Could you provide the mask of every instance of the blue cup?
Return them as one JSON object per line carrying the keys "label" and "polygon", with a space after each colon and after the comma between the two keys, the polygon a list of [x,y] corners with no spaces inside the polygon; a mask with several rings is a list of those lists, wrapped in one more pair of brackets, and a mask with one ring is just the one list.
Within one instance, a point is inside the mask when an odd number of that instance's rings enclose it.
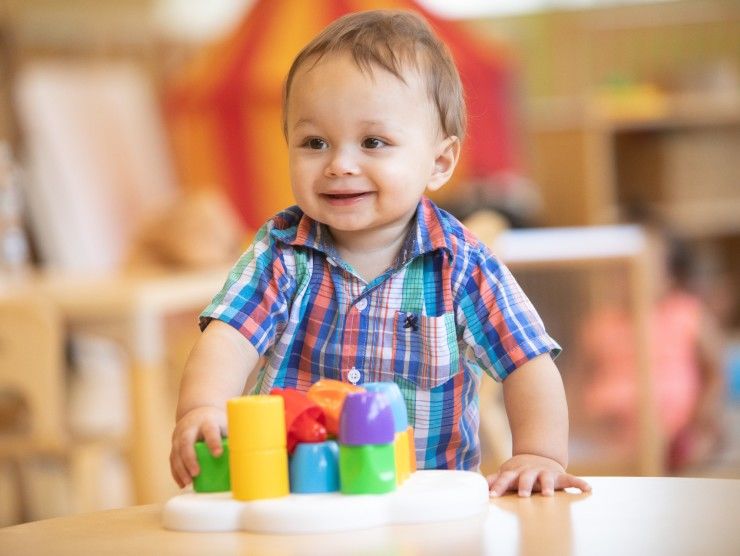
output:
{"label": "blue cup", "polygon": [[364,384],[361,386],[370,392],[382,393],[387,399],[391,407],[393,415],[395,433],[403,432],[407,430],[408,424],[408,415],[405,401],[397,384],[393,382],[373,382]]}
{"label": "blue cup", "polygon": [[332,440],[318,443],[298,443],[289,463],[290,489],[291,493],[317,493],[334,492],[339,490],[339,467],[338,463],[339,451],[336,441]]}

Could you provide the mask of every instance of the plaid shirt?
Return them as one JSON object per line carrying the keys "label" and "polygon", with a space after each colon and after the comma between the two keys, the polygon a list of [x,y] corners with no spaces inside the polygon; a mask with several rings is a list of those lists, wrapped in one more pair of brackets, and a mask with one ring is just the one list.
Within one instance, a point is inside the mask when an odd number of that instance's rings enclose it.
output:
{"label": "plaid shirt", "polygon": [[418,468],[477,469],[480,461],[478,388],[483,370],[499,381],[527,361],[543,353],[557,354],[561,348],[546,333],[540,318],[506,267],[456,219],[424,197],[417,208],[415,221],[394,265],[368,284],[340,257],[325,227],[293,207],[275,216],[258,231],[256,238],[231,271],[224,286],[201,315],[202,328],[214,317],[237,328],[263,356],[254,393],[266,393],[275,386],[306,390],[321,377],[353,382],[393,381],[398,384],[407,404],[410,425],[414,426]]}

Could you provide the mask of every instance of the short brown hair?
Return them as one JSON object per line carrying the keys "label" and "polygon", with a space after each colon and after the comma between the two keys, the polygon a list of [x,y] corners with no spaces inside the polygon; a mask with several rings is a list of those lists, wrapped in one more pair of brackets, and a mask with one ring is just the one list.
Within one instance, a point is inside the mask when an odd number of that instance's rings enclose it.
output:
{"label": "short brown hair", "polygon": [[327,54],[350,53],[358,67],[363,71],[372,73],[372,66],[376,64],[405,82],[402,72],[404,68],[410,66],[417,70],[425,81],[430,99],[434,102],[438,112],[440,128],[446,136],[456,136],[463,141],[466,125],[466,114],[463,90],[458,72],[446,45],[436,37],[428,23],[421,17],[411,12],[395,10],[373,10],[348,14],[332,22],[299,52],[292,64],[286,79],[283,92],[283,131],[287,138],[287,101],[296,72],[308,60],[315,57],[314,64]]}

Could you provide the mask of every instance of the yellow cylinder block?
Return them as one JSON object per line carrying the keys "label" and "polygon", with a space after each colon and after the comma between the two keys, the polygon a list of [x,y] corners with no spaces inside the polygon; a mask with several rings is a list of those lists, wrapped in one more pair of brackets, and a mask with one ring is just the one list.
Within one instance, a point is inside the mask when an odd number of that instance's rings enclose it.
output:
{"label": "yellow cylinder block", "polygon": [[227,403],[227,413],[230,451],[239,452],[251,450],[267,450],[280,448],[284,449],[286,445],[286,434],[284,401],[281,396],[259,395],[251,395],[230,399]]}
{"label": "yellow cylinder block", "polygon": [[230,451],[230,468],[232,497],[238,500],[245,501],[280,497],[289,495],[289,478],[287,450],[285,448],[255,451]]}

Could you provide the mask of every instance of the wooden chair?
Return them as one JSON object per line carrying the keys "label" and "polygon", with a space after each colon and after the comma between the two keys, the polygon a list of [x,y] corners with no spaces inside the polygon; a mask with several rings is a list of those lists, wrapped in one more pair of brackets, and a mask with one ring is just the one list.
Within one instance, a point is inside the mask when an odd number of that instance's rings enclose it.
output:
{"label": "wooden chair", "polygon": [[51,304],[31,295],[15,294],[6,297],[0,296],[0,406],[0,462],[4,467],[14,469],[17,482],[16,497],[21,509],[15,513],[23,520],[29,518],[27,491],[21,485],[26,467],[37,458],[53,458],[67,464],[71,498],[68,505],[71,511],[93,511],[96,507],[92,477],[100,471],[103,452],[102,443],[94,441],[77,442],[71,438],[66,423],[64,346],[60,321]]}

